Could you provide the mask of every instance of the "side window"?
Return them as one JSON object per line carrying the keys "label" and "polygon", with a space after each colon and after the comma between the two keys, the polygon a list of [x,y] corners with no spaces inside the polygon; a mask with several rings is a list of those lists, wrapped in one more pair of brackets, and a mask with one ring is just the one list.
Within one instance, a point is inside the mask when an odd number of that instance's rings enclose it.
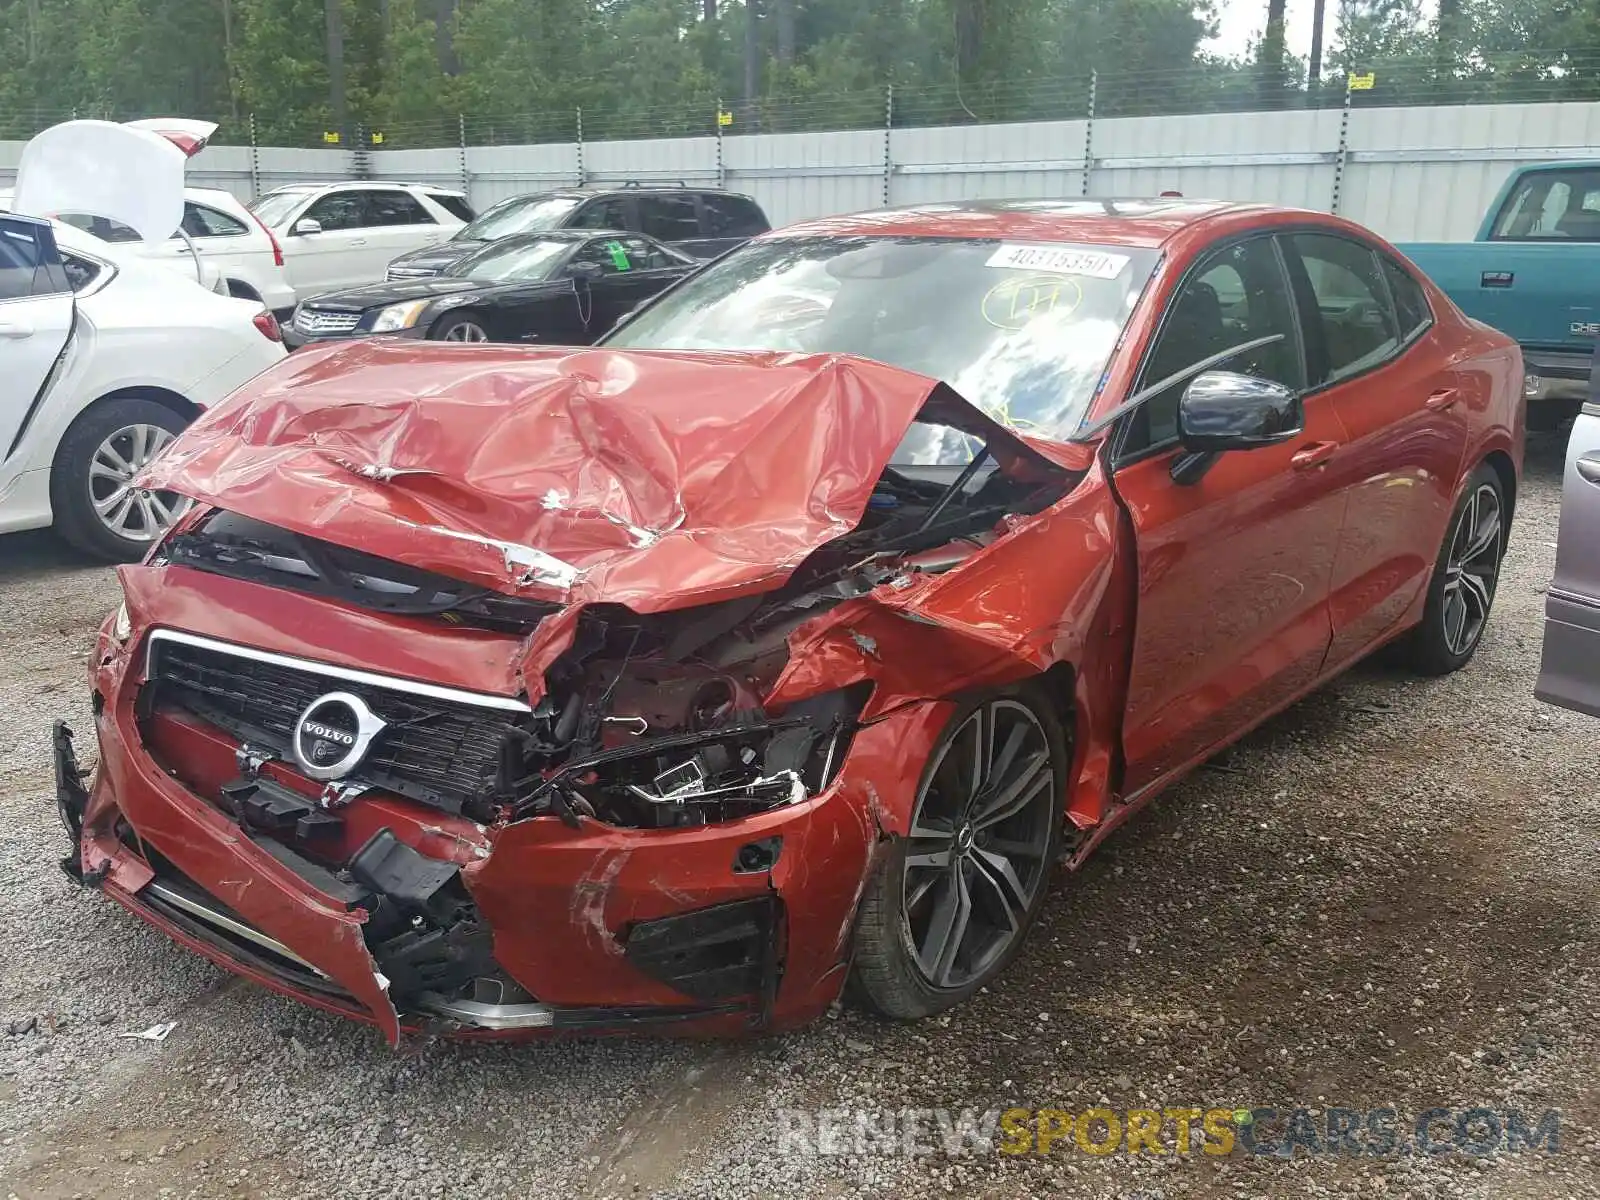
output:
{"label": "side window", "polygon": [[8,217],[0,219],[0,301],[59,294],[70,290],[67,277],[61,266],[54,238],[46,224]]}
{"label": "side window", "polygon": [[641,231],[649,236],[668,243],[695,239],[701,236],[699,222],[694,199],[687,195],[656,194],[639,197]]}
{"label": "side window", "polygon": [[1381,264],[1397,314],[1399,334],[1402,342],[1407,342],[1429,326],[1433,318],[1423,289],[1405,269],[1388,257],[1380,256]]}
{"label": "side window", "polygon": [[1308,332],[1312,384],[1330,383],[1371,368],[1394,354],[1400,345],[1396,320],[1379,267],[1377,253],[1365,245],[1337,236],[1320,234],[1296,234],[1288,238],[1305,270],[1316,305],[1316,313],[1306,316],[1320,325],[1321,341]]}
{"label": "side window", "polygon": [[597,238],[588,242],[574,254],[570,265],[581,263],[598,266],[605,275],[613,275],[637,269],[623,240],[608,238]]}
{"label": "side window", "polygon": [[109,268],[83,257],[65,251],[61,256],[64,270],[71,290],[77,294],[87,294]]}
{"label": "side window", "polygon": [[368,222],[361,194],[353,192],[340,192],[326,195],[314,202],[302,216],[318,221],[325,232],[332,232],[356,229],[365,226]]}
{"label": "side window", "polygon": [[363,193],[367,211],[366,224],[378,227],[438,224],[415,197],[403,191],[372,190]]}
{"label": "side window", "polygon": [[752,237],[769,230],[769,225],[759,207],[746,197],[711,193],[704,193],[701,197],[704,220],[704,236],[718,238]]}
{"label": "side window", "polygon": [[628,228],[627,219],[627,198],[622,196],[612,196],[594,200],[585,205],[568,224],[572,227],[586,229],[615,229],[620,230]]}
{"label": "side window", "polygon": [[[1192,271],[1171,303],[1142,369],[1139,389],[1236,345],[1277,333],[1280,340],[1226,361],[1219,368],[1273,380],[1300,390],[1305,383],[1288,284],[1271,237],[1258,237],[1226,247],[1205,259]],[[1134,414],[1123,448],[1125,455],[1176,439],[1178,407],[1187,380],[1153,398]]]}
{"label": "side window", "polygon": [[469,222],[474,219],[476,214],[466,199],[460,195],[445,193],[427,192],[428,198],[453,216],[464,222]]}
{"label": "side window", "polygon": [[246,225],[231,216],[218,210],[186,201],[182,229],[192,238],[237,236],[248,232]]}
{"label": "side window", "polygon": [[1567,171],[1537,171],[1528,173],[1520,179],[1498,214],[1491,236],[1495,240],[1528,241],[1565,240],[1600,241],[1600,169]]}
{"label": "side window", "polygon": [[107,242],[114,243],[136,242],[141,240],[141,235],[135,230],[119,222],[103,217],[84,214],[69,213],[58,216],[59,220]]}
{"label": "side window", "polygon": [[639,237],[618,238],[635,270],[653,270],[662,269],[678,265],[678,261],[664,249],[655,243]]}

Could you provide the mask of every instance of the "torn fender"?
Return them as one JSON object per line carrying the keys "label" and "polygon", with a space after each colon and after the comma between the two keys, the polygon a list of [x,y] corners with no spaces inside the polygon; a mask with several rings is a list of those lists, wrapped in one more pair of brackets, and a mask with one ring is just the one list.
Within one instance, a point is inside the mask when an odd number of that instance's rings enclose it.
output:
{"label": "torn fender", "polygon": [[1041,673],[1059,662],[1079,664],[1085,656],[1084,640],[1103,604],[1113,575],[1117,510],[1096,463],[1073,493],[1040,515],[1014,520],[1012,534],[1026,530],[1028,537],[1003,536],[967,558],[959,569],[943,574],[904,574],[799,626],[788,639],[789,661],[766,699],[777,709],[810,696],[868,679],[878,684],[862,718],[868,720],[909,700],[947,697],[972,688],[998,686]]}
{"label": "torn fender", "polygon": [[302,533],[503,591],[562,601],[611,601],[647,613],[777,587],[812,549],[858,525],[877,480],[931,395],[940,394],[939,416],[997,436],[1001,452],[1049,470],[1043,457],[931,379],[850,357],[471,347],[376,340],[305,350],[264,373],[199,419],[147,473],[145,483]]}

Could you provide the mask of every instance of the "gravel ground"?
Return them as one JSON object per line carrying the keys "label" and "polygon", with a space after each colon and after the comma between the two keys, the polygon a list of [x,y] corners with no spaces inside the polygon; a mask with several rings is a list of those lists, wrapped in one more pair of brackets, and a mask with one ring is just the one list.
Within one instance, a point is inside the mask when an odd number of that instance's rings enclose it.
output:
{"label": "gravel ground", "polygon": [[[471,1197],[572,1196],[1055,1195],[1108,1197],[1386,1195],[1493,1197],[1600,1196],[1600,962],[1595,895],[1600,825],[1593,783],[1600,723],[1538,705],[1531,696],[1557,524],[1561,446],[1536,440],[1494,617],[1475,664],[1449,680],[1421,682],[1365,666],[1284,714],[1129,823],[1078,876],[1059,879],[1031,945],[991,992],[936,1022],[892,1027],[847,1010],[797,1035],[736,1044],[597,1040],[492,1050],[433,1044],[396,1055],[369,1032],[236,982],[62,876],[44,729],[55,715],[87,722],[83,666],[92,629],[116,598],[112,572],[80,564],[43,535],[0,539],[0,1184],[0,1197]],[[1045,1156],[801,1152],[780,1109],[1084,1107],[1396,1107],[1403,1125],[1429,1107],[1561,1110],[1558,1153],[1389,1157],[1094,1156],[1064,1148]],[[121,1036],[170,1019],[177,1029],[161,1044]]]}

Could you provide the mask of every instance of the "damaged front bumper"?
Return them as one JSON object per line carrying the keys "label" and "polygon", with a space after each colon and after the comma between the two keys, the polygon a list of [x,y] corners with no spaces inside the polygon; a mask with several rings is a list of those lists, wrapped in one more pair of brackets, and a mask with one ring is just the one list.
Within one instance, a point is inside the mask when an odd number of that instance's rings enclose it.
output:
{"label": "damaged front bumper", "polygon": [[[377,1025],[392,1043],[408,1032],[513,1039],[564,1030],[611,1031],[646,1028],[720,1035],[799,1026],[824,1012],[843,985],[854,909],[883,834],[881,790],[892,790],[945,715],[941,704],[911,707],[861,730],[830,787],[795,804],[735,820],[680,829],[625,829],[587,817],[535,816],[490,829],[395,796],[369,792],[340,809],[346,848],[315,862],[292,837],[276,837],[261,813],[323,812],[291,767],[278,761],[253,762],[247,749],[212,727],[174,714],[139,712],[137,656],[102,635],[95,673],[99,764],[87,789],[65,725],[53,730],[59,812],[75,848],[68,872],[224,968],[316,1007]],[[434,921],[446,907],[455,925]]]}

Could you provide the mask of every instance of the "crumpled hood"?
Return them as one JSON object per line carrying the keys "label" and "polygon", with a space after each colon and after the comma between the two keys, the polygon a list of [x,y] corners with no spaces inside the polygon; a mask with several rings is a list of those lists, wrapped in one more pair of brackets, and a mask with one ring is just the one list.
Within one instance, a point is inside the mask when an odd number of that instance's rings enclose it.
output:
{"label": "crumpled hood", "polygon": [[813,549],[857,526],[881,472],[929,399],[939,421],[999,439],[999,457],[1031,454],[995,423],[931,379],[870,361],[848,357],[356,342],[298,352],[202,416],[148,471],[143,486],[165,489],[300,533],[515,594],[568,602],[606,600],[645,613],[776,588]]}

